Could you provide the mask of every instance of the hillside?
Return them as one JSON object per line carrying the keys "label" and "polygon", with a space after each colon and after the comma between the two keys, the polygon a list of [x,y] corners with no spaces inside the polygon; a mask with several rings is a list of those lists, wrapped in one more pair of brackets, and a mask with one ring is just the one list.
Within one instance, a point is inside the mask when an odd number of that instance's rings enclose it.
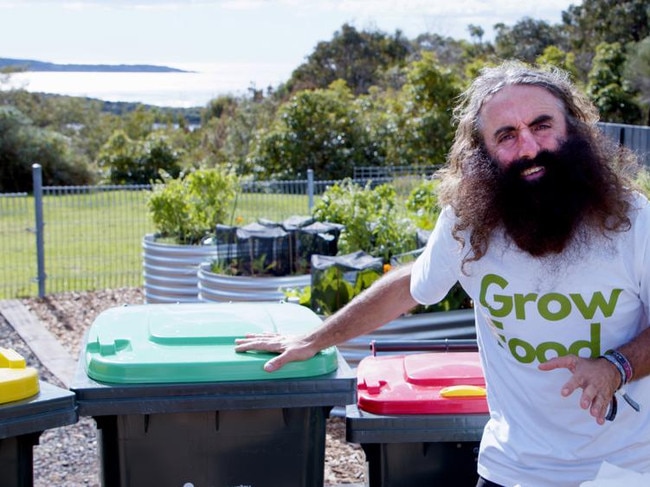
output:
{"label": "hillside", "polygon": [[116,65],[94,64],[59,64],[34,60],[6,58],[0,58],[0,69],[9,68],[14,68],[27,71],[68,72],[160,72],[189,72],[183,70],[164,66],[148,65],[140,65],[142,64],[130,65],[122,64]]}

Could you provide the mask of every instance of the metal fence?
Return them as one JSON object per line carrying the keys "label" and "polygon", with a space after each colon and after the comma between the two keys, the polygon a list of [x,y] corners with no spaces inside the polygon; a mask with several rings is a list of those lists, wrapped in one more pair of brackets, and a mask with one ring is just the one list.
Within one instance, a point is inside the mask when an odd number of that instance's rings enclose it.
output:
{"label": "metal fence", "polygon": [[153,227],[145,211],[146,187],[131,186],[122,188],[110,187],[44,187],[40,213],[36,204],[37,196],[23,194],[0,197],[0,249],[3,255],[3,264],[0,269],[0,299],[29,296],[66,290],[102,289],[142,285],[139,242],[143,234],[152,231]]}
{"label": "metal fence", "polygon": [[[142,285],[142,242],[145,235],[154,232],[154,227],[145,206],[150,189],[148,185],[135,186],[42,187],[42,192],[10,194],[0,194],[0,251],[3,255],[0,270],[0,299],[49,294],[72,290],[79,291],[125,287],[138,287]],[[255,217],[281,221],[290,216],[310,214],[315,199],[336,181],[315,181],[311,171],[307,180],[256,182],[243,184],[238,197],[246,200],[246,209],[239,200],[233,207],[231,221],[244,220],[254,221]],[[650,167],[650,127],[602,123],[601,127],[605,133],[638,153],[645,165]],[[376,183],[407,175],[428,175],[431,168],[403,166],[377,172],[376,168],[356,168],[354,182],[364,185],[370,180]],[[279,198],[283,205],[270,204],[271,199],[276,204]]]}
{"label": "metal fence", "polygon": [[[143,282],[142,247],[145,236],[156,231],[145,204],[152,188],[148,185],[41,187],[35,168],[35,193],[0,194],[0,247],[3,263],[0,267],[0,299],[51,294],[66,291],[82,291],[126,287],[141,287]],[[261,219],[280,222],[291,216],[310,214],[316,198],[337,181],[327,180],[315,181],[311,172],[307,180],[244,183],[233,206],[231,220],[240,224]],[[368,181],[360,179],[354,181],[363,185]]]}
{"label": "metal fence", "polygon": [[599,123],[598,125],[604,133],[622,145],[629,148],[637,154],[642,162],[646,167],[650,167],[650,127],[646,126],[639,126],[622,124],[606,123]]}

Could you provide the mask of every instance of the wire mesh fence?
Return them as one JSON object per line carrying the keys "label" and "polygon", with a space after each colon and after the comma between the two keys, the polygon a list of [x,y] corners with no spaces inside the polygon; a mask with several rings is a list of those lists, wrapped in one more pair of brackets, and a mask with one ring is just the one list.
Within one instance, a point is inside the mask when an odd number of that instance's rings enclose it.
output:
{"label": "wire mesh fence", "polygon": [[[44,187],[42,202],[44,223],[42,239],[47,293],[74,290],[85,290],[139,286],[142,280],[140,242],[145,233],[154,231],[146,210],[147,186],[127,186],[123,187]],[[38,295],[38,279],[35,210],[35,199],[33,195],[21,194],[0,197],[0,246],[4,261],[0,274],[0,298],[8,298]]]}
{"label": "wire mesh fence", "polygon": [[[81,291],[125,287],[138,287],[143,285],[143,239],[156,231],[146,205],[151,189],[150,185],[128,185],[124,186],[71,186],[42,188],[42,257],[44,272],[42,276],[38,264],[37,226],[36,211],[38,196],[25,193],[11,194],[0,194],[0,251],[3,255],[3,264],[0,268],[0,299],[32,296],[70,291]],[[228,224],[241,225],[261,219],[280,222],[292,216],[309,215],[314,202],[326,189],[337,181],[297,180],[292,181],[250,182],[242,185],[233,204]]]}

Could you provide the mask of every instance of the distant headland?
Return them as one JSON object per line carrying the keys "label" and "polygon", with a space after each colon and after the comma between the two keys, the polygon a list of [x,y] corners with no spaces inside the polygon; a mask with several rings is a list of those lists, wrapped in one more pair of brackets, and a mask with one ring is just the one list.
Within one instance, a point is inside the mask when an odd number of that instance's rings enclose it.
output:
{"label": "distant headland", "polygon": [[121,64],[117,65],[95,64],[59,64],[55,63],[24,59],[0,58],[0,69],[10,68],[22,71],[45,72],[127,72],[131,73],[140,72],[156,73],[173,72],[183,73],[188,71],[170,67],[162,66],[138,64],[133,65]]}

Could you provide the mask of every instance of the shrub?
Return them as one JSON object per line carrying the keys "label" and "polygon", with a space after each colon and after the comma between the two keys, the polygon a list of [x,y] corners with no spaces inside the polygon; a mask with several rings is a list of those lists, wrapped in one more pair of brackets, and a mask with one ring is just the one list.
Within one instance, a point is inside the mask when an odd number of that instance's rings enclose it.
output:
{"label": "shrub", "polygon": [[187,244],[197,244],[205,237],[214,233],[216,225],[224,222],[227,216],[227,211],[235,195],[236,181],[235,176],[218,169],[200,169],[174,178],[162,172],[162,183],[155,184],[151,195],[147,203],[154,224],[160,237],[173,239],[176,243]]}
{"label": "shrub", "polygon": [[406,201],[406,208],[416,227],[425,230],[432,230],[439,215],[440,211],[436,194],[437,180],[429,179],[425,179],[417,186],[412,190]]}
{"label": "shrub", "polygon": [[328,188],[312,211],[312,216],[319,221],[337,223],[344,225],[338,244],[339,253],[344,254],[362,250],[375,257],[380,257],[387,263],[393,255],[414,250],[417,244],[414,225],[404,215],[396,203],[396,192],[390,184],[383,184],[373,188],[369,182],[364,188],[346,178],[341,184],[336,184]]}

